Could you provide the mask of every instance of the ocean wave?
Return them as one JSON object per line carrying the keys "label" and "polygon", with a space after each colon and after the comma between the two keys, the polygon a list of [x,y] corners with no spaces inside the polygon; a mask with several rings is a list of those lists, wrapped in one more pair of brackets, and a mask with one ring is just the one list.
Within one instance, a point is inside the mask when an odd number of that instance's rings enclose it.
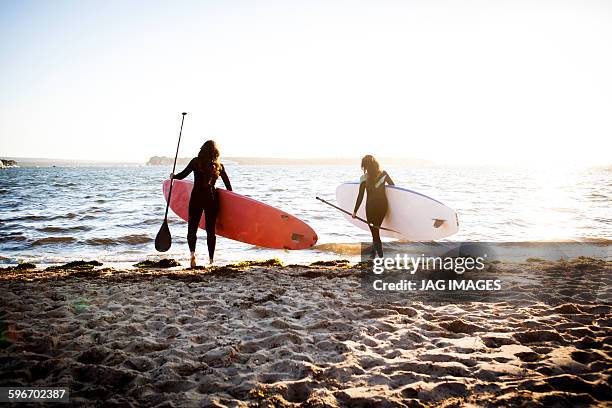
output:
{"label": "ocean wave", "polygon": [[[117,224],[117,227],[126,228],[141,228],[146,225],[153,225],[160,226],[163,221],[163,218],[157,217],[153,218],[148,218],[137,221],[136,222],[124,223]],[[170,225],[170,218],[168,221]]]}
{"label": "ocean wave", "polygon": [[562,207],[551,207],[551,210],[563,213],[577,213],[579,212],[578,209],[574,208]]}
{"label": "ocean wave", "polygon": [[84,241],[85,244],[95,246],[101,245],[99,246],[110,245],[114,245],[118,244],[118,242],[111,238],[92,238]]}
{"label": "ocean wave", "polygon": [[540,240],[527,241],[507,242],[499,243],[504,245],[522,247],[528,247],[545,246],[556,243],[560,243],[564,244],[571,243],[595,243],[612,244],[612,240],[607,238],[591,237],[580,237],[576,238]]}
{"label": "ocean wave", "polygon": [[1,236],[0,237],[0,243],[7,242],[23,241],[27,238],[20,233],[18,232],[12,232]]}
{"label": "ocean wave", "polygon": [[315,245],[312,249],[324,252],[330,252],[343,255],[360,255],[361,251],[361,243],[327,243],[323,244]]}
{"label": "ocean wave", "polygon": [[594,221],[599,222],[605,224],[612,224],[612,219],[608,218],[596,217],[594,220]]}
{"label": "ocean wave", "polygon": [[68,237],[64,236],[62,237],[48,237],[39,239],[32,242],[31,244],[32,246],[53,245],[51,244],[69,243],[76,242],[76,239],[72,237]]}
{"label": "ocean wave", "polygon": [[81,225],[77,225],[79,226],[65,227],[61,227],[49,226],[41,228],[38,229],[38,231],[49,233],[60,233],[74,231],[88,231],[92,229],[92,227]]}
{"label": "ocean wave", "polygon": [[7,218],[3,220],[7,222],[18,221],[49,221],[61,219],[75,219],[78,215],[74,213],[68,213],[61,215],[39,215],[33,214],[16,216],[11,218]]}
{"label": "ocean wave", "polygon": [[153,241],[153,240],[149,235],[145,234],[131,234],[133,235],[128,235],[117,238],[93,238],[85,240],[84,243],[88,245],[96,246],[119,245],[139,245],[149,243]]}
{"label": "ocean wave", "polygon": [[153,218],[148,218],[144,220],[139,223],[134,224],[130,224],[130,226],[145,225],[156,225],[161,223],[160,218],[161,217],[157,217]]}
{"label": "ocean wave", "polygon": [[4,221],[20,221],[24,220],[33,221],[39,221],[48,220],[51,218],[47,216],[37,215],[22,215],[20,216],[5,219]]}

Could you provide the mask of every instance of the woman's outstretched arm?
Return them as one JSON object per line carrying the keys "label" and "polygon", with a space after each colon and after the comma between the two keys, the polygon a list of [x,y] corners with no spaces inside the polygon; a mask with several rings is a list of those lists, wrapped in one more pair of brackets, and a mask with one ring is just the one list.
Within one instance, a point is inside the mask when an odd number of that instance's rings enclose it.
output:
{"label": "woman's outstretched arm", "polygon": [[366,183],[365,181],[362,181],[360,184],[358,197],[357,198],[355,206],[353,213],[355,214],[358,210],[363,200],[365,191]]}
{"label": "woman's outstretched arm", "polygon": [[387,184],[392,185],[392,186],[395,185],[393,181],[387,172],[385,172],[386,176],[385,180]]}
{"label": "woman's outstretched arm", "polygon": [[177,174],[176,174],[171,178],[181,180],[188,176],[193,170],[193,166],[192,164],[193,160],[191,160],[185,168],[185,169]]}
{"label": "woman's outstretched arm", "polygon": [[226,188],[228,191],[232,191],[232,187],[228,176],[223,165],[221,165],[221,170],[220,175]]}

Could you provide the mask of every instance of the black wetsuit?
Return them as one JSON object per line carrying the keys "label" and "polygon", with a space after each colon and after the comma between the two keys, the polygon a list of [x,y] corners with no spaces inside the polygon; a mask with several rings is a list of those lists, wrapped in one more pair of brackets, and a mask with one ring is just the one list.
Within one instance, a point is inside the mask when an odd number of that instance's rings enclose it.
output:
{"label": "black wetsuit", "polygon": [[[364,194],[367,190],[366,207],[366,215],[367,221],[375,226],[380,227],[386,215],[388,208],[388,203],[385,191],[385,184],[394,185],[394,183],[387,173],[383,171],[371,181],[367,181],[367,177],[362,177],[360,185],[359,192],[355,206],[354,212],[357,212],[363,200]],[[379,228],[370,227],[373,240],[373,254],[383,257],[382,243],[380,237],[380,232]]]}
{"label": "black wetsuit", "polygon": [[[197,164],[197,158],[193,158],[184,170],[174,176],[175,179],[183,179],[193,172],[194,174],[194,185],[189,204],[189,214],[187,239],[190,251],[195,253],[197,229],[203,212],[205,217],[205,226],[207,234],[207,242],[209,257],[212,259],[214,255],[216,243],[215,226],[219,208],[218,193],[215,187],[216,177],[212,177],[208,174],[199,170]],[[227,174],[223,165],[221,165],[220,175],[228,191],[233,191]]]}

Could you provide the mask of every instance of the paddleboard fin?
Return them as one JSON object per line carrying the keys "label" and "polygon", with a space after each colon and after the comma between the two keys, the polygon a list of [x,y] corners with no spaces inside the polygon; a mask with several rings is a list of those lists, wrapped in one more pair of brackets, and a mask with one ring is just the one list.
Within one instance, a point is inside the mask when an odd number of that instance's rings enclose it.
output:
{"label": "paddleboard fin", "polygon": [[442,226],[446,221],[447,220],[439,219],[433,219],[434,223],[433,224],[434,228],[438,228]]}

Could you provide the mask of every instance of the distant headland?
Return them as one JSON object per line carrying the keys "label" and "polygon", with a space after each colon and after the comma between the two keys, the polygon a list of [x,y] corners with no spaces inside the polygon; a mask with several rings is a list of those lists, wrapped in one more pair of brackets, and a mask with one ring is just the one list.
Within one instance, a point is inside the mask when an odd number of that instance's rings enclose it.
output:
{"label": "distant headland", "polygon": [[0,168],[18,167],[17,162],[17,161],[9,159],[0,159]]}

